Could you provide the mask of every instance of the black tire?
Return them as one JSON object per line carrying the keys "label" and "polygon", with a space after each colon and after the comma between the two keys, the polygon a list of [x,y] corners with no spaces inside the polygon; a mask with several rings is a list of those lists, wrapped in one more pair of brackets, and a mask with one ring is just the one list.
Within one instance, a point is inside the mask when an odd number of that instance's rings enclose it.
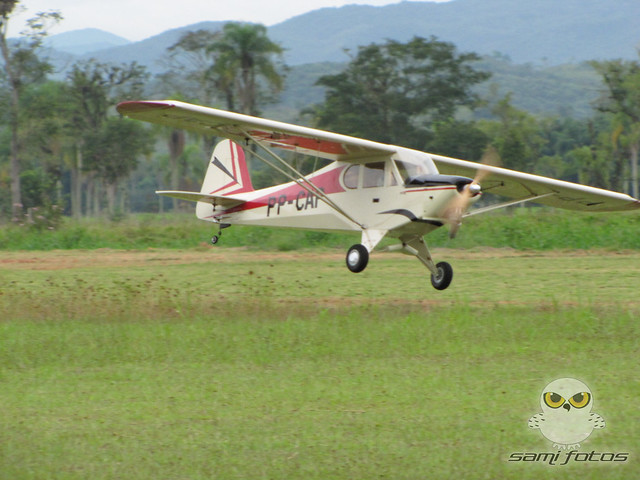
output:
{"label": "black tire", "polygon": [[354,273],[358,273],[364,270],[368,263],[369,257],[369,253],[365,246],[361,244],[354,244],[348,251],[346,257],[346,264],[349,270]]}
{"label": "black tire", "polygon": [[453,276],[453,270],[450,264],[446,262],[440,262],[435,266],[438,270],[438,275],[431,275],[431,282],[434,288],[438,290],[443,290],[447,288],[450,284],[452,280]]}
{"label": "black tire", "polygon": [[216,245],[217,244],[219,240],[219,236],[215,235],[211,237],[211,243],[212,245]]}

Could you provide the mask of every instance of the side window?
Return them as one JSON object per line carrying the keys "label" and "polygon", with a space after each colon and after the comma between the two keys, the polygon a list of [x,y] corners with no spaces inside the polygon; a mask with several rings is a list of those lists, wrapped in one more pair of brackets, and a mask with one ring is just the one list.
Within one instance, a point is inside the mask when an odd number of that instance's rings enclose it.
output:
{"label": "side window", "polygon": [[361,166],[358,164],[353,164],[348,167],[345,171],[343,178],[343,182],[345,187],[350,189],[354,189],[358,188],[359,175]]}
{"label": "side window", "polygon": [[376,187],[380,187],[384,186],[384,177],[385,162],[376,162],[363,165],[363,187],[366,188]]}

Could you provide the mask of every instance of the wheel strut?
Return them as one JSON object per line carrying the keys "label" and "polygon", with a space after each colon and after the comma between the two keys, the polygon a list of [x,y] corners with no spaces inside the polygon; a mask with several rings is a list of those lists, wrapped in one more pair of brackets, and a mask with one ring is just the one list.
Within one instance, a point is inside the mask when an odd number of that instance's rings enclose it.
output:
{"label": "wheel strut", "polygon": [[417,237],[401,238],[402,245],[394,246],[388,250],[401,250],[402,252],[416,256],[431,272],[431,282],[434,288],[440,290],[444,290],[450,285],[453,275],[453,270],[450,264],[446,262],[440,262],[436,265],[433,260],[424,239],[416,236]]}
{"label": "wheel strut", "polygon": [[216,245],[222,235],[222,229],[227,228],[231,226],[231,224],[229,224],[219,223],[218,233],[212,236],[210,241],[212,245]]}

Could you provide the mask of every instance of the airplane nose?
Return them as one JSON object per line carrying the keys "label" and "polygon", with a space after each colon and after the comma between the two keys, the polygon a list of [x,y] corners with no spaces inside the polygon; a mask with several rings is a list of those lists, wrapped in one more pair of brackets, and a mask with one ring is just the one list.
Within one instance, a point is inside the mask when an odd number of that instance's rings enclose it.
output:
{"label": "airplane nose", "polygon": [[571,407],[569,403],[565,403],[563,406],[563,408],[567,410],[567,412],[569,412],[571,408]]}
{"label": "airplane nose", "polygon": [[474,196],[480,193],[481,189],[481,185],[479,183],[473,182],[469,185],[469,191],[472,196]]}

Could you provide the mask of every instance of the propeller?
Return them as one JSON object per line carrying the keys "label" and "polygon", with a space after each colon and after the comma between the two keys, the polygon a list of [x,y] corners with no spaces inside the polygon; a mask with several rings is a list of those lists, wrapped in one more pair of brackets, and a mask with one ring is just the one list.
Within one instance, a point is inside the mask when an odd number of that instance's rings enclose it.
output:
{"label": "propeller", "polygon": [[469,206],[471,199],[481,192],[481,182],[489,173],[489,169],[483,167],[488,166],[500,166],[500,158],[496,149],[490,145],[484,152],[480,160],[481,167],[477,171],[475,178],[469,183],[463,186],[460,195],[456,196],[450,203],[445,210],[444,219],[450,224],[449,237],[451,239],[455,238],[462,223],[462,219]]}

